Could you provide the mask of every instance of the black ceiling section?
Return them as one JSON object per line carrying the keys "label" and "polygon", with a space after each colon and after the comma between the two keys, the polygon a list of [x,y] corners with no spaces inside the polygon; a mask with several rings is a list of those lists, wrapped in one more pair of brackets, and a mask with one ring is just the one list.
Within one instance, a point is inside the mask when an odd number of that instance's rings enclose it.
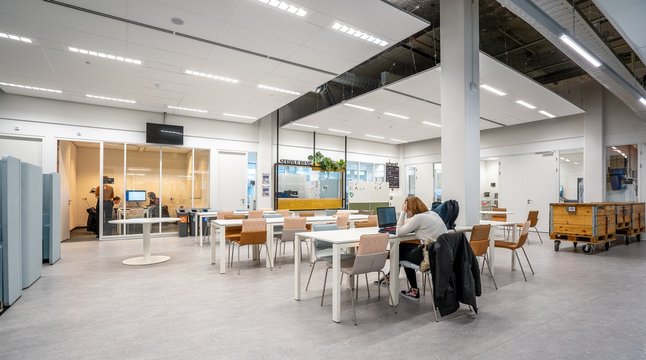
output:
{"label": "black ceiling section", "polygon": [[[440,0],[385,0],[389,3],[429,22],[431,26],[404,40],[358,66],[288,104],[280,109],[280,126],[284,125],[354,97],[374,90],[382,86],[431,68],[440,63]],[[521,73],[550,88],[555,87],[560,81],[577,77],[590,77],[580,67],[531,26],[494,0],[479,0],[480,24],[480,47],[481,51]],[[585,18],[643,86],[646,69],[632,49],[597,8],[591,0],[579,0],[573,2],[574,9]]]}

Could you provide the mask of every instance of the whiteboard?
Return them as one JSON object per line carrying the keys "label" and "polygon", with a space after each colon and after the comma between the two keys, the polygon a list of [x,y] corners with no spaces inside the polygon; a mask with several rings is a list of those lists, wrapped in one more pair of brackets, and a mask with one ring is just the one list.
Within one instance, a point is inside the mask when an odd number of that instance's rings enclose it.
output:
{"label": "whiteboard", "polygon": [[348,191],[347,195],[348,203],[386,202],[389,202],[390,198],[389,182],[377,182],[355,181],[348,181]]}

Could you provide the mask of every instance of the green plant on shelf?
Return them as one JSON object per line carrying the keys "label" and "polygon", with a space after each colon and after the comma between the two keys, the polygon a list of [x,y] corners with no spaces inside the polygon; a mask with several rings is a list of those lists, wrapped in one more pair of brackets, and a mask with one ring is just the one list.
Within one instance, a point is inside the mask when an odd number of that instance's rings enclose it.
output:
{"label": "green plant on shelf", "polygon": [[326,172],[340,172],[345,171],[346,166],[346,162],[342,159],[337,161],[335,161],[330,158],[325,156],[320,152],[317,152],[313,155],[308,156],[308,160],[312,161],[312,165],[320,167],[321,171]]}

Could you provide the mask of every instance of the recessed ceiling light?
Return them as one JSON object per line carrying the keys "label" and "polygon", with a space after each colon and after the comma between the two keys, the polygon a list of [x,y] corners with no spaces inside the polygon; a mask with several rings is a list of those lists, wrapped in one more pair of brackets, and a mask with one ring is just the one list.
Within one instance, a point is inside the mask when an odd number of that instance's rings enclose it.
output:
{"label": "recessed ceiling light", "polygon": [[327,130],[329,131],[341,133],[350,134],[352,133],[348,131],[341,130],[330,128]]}
{"label": "recessed ceiling light", "polygon": [[30,90],[35,90],[40,91],[51,92],[59,94],[63,92],[60,90],[44,88],[25,85],[16,84],[3,82],[0,82],[0,86],[6,86],[13,87]]}
{"label": "recessed ceiling light", "polygon": [[239,80],[237,79],[210,74],[207,73],[190,70],[185,70],[186,74],[205,78],[215,80],[232,83],[239,83]]}
{"label": "recessed ceiling light", "polygon": [[337,31],[342,32],[364,41],[369,42],[382,47],[388,45],[388,42],[384,40],[378,38],[365,32],[358,30],[355,27],[337,22],[335,22],[331,28]]}
{"label": "recessed ceiling light", "polygon": [[528,108],[530,109],[534,109],[537,107],[533,105],[526,102],[522,100],[517,100],[516,103],[523,106]]}
{"label": "recessed ceiling light", "polygon": [[565,158],[563,157],[559,157],[560,160],[565,160]]}
{"label": "recessed ceiling light", "polygon": [[133,59],[126,57],[118,56],[101,52],[73,47],[68,47],[69,51],[85,55],[88,55],[106,59],[127,63],[141,65],[142,61],[141,60]]}
{"label": "recessed ceiling light", "polygon": [[406,120],[410,119],[410,117],[393,113],[388,112],[384,112],[383,114],[389,116],[401,119],[406,119]]}
{"label": "recessed ceiling light", "polygon": [[617,150],[617,147],[614,146],[610,147],[614,150]]}
{"label": "recessed ceiling light", "polygon": [[343,105],[350,107],[359,109],[372,112],[372,111],[376,110],[375,109],[367,107],[356,105],[348,103],[344,103]]}
{"label": "recessed ceiling light", "polygon": [[406,143],[409,141],[397,139],[393,138],[389,139],[392,141]]}
{"label": "recessed ceiling light", "polygon": [[556,116],[546,111],[542,110],[540,111],[539,112],[539,113],[546,116],[550,118],[555,118]]}
{"label": "recessed ceiling light", "polygon": [[440,124],[438,124],[426,121],[421,122],[426,125],[428,125],[436,127],[442,127],[442,125]]}
{"label": "recessed ceiling light", "polygon": [[136,101],[132,100],[131,100],[116,98],[101,96],[86,94],[86,97],[96,99],[112,101],[130,103],[136,103]]}
{"label": "recessed ceiling light", "polygon": [[301,93],[294,91],[284,89],[266,85],[260,84],[258,84],[257,87],[263,89],[269,90],[277,92],[285,93],[295,95],[301,95]]}
{"label": "recessed ceiling light", "polygon": [[258,0],[260,2],[276,8],[286,12],[300,17],[304,17],[307,13],[307,11],[300,7],[294,4],[290,4],[282,1],[274,0]]}
{"label": "recessed ceiling light", "polygon": [[567,35],[564,34],[560,36],[561,40],[590,63],[595,67],[601,66],[601,62],[600,62],[577,43]]}
{"label": "recessed ceiling light", "polygon": [[21,36],[10,34],[8,34],[0,32],[0,38],[10,39],[12,40],[19,41],[27,43],[32,43],[32,40],[29,38]]}
{"label": "recessed ceiling light", "polygon": [[576,162],[573,162],[573,164],[578,165],[580,163]]}
{"label": "recessed ceiling light", "polygon": [[198,109],[181,107],[173,106],[168,105],[167,108],[172,109],[174,109],[188,111],[202,113],[208,113],[208,111],[206,110],[202,110]]}
{"label": "recessed ceiling light", "polygon": [[480,87],[493,93],[500,96],[505,96],[506,94],[506,93],[489,85],[485,84],[484,84],[480,86]]}
{"label": "recessed ceiling light", "polygon": [[563,159],[567,162],[570,162],[570,160],[566,158],[567,159]]}
{"label": "recessed ceiling light", "polygon": [[243,115],[228,113],[223,113],[222,115],[230,117],[242,118],[247,119],[251,119],[255,120],[258,118],[256,117],[251,116]]}
{"label": "recessed ceiling light", "polygon": [[384,139],[384,137],[382,136],[367,134],[364,136],[377,139]]}
{"label": "recessed ceiling light", "polygon": [[302,127],[318,129],[319,127],[317,126],[304,124],[294,123],[292,125],[300,126]]}
{"label": "recessed ceiling light", "polygon": [[642,96],[639,100],[642,104],[646,105],[646,99],[643,97]]}

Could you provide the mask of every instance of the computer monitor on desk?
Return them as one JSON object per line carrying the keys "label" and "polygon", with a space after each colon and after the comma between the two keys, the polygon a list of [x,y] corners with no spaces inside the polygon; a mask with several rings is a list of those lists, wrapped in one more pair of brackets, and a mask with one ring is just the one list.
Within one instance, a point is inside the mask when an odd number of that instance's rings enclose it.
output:
{"label": "computer monitor on desk", "polygon": [[395,207],[379,207],[377,209],[378,225],[380,229],[379,232],[387,232],[391,234],[396,234],[397,219]]}
{"label": "computer monitor on desk", "polygon": [[139,207],[139,202],[145,202],[147,197],[147,195],[146,190],[126,190],[126,202],[136,202]]}

